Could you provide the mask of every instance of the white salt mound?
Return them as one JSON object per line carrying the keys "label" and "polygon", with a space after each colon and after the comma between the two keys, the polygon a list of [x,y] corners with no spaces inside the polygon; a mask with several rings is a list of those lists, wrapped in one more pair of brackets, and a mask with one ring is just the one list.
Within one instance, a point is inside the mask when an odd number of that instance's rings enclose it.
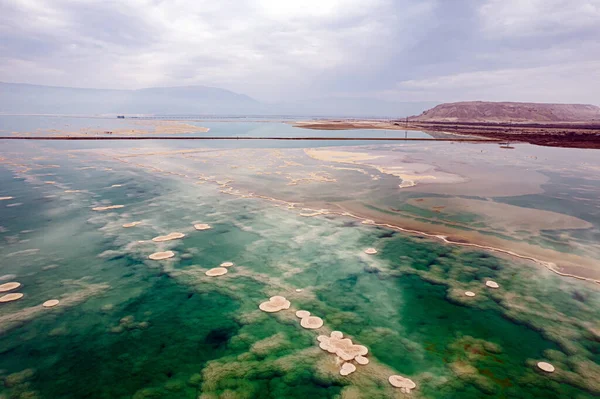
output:
{"label": "white salt mound", "polygon": [[489,280],[485,283],[487,287],[495,289],[499,288],[499,284],[494,281],[490,280]]}
{"label": "white salt mound", "polygon": [[282,310],[289,309],[291,303],[285,297],[281,296],[273,296],[267,301],[263,302],[259,305],[259,309],[265,312],[273,313]]}
{"label": "white salt mound", "polygon": [[391,375],[388,380],[392,386],[397,387],[395,388],[400,388],[401,392],[406,393],[410,393],[412,389],[416,388],[416,384],[411,380],[402,376],[398,375]]}
{"label": "white salt mound", "polygon": [[162,252],[157,252],[150,255],[149,254],[149,259],[154,260],[162,260],[174,257],[175,253],[172,251],[166,251]]}
{"label": "white salt mound", "polygon": [[466,295],[468,297],[474,297],[475,295],[475,293],[471,291],[467,291],[463,294]]}
{"label": "white salt mound", "polygon": [[323,326],[323,324],[324,324],[322,319],[316,316],[309,316],[301,319],[301,326],[306,329],[317,329]]}
{"label": "white salt mound", "polygon": [[59,304],[59,300],[53,299],[52,300],[48,300],[43,303],[42,306],[48,308],[54,307],[55,306]]}
{"label": "white salt mound", "polygon": [[167,235],[163,236],[158,236],[153,238],[152,241],[157,242],[163,242],[182,238],[186,235],[185,234],[177,232],[172,232]]}
{"label": "white salt mound", "polygon": [[354,364],[350,363],[344,363],[341,368],[340,370],[340,374],[343,376],[346,376],[356,371],[356,367]]}
{"label": "white salt mound", "polygon": [[538,368],[545,372],[550,373],[554,372],[555,371],[555,367],[551,364],[546,362],[538,362],[537,364]]}
{"label": "white salt mound", "polygon": [[222,267],[230,267],[234,265],[234,263],[232,262],[226,261],[228,262],[224,262],[219,265]]}
{"label": "white salt mound", "polygon": [[208,224],[205,224],[201,223],[199,224],[195,224],[194,227],[195,229],[200,231],[209,229],[212,227]]}
{"label": "white salt mound", "polygon": [[132,222],[123,224],[122,227],[127,228],[135,227],[136,226],[142,223],[143,222],[137,221],[136,222]]}
{"label": "white salt mound", "polygon": [[15,301],[23,297],[25,295],[21,293],[9,293],[11,294],[7,294],[0,297],[0,303]]}
{"label": "white salt mound", "polygon": [[21,286],[22,285],[18,282],[9,282],[0,285],[0,292],[5,292],[10,291],[17,288]]}
{"label": "white salt mound", "polygon": [[363,356],[359,355],[360,356],[356,356],[354,360],[359,364],[362,365],[367,365],[369,363],[369,359]]}
{"label": "white salt mound", "polygon": [[298,310],[295,314],[298,318],[302,319],[310,316],[310,312],[305,310]]}
{"label": "white salt mound", "polygon": [[373,255],[378,253],[378,251],[374,248],[369,248],[364,251],[366,254]]}
{"label": "white salt mound", "polygon": [[228,271],[226,268],[222,267],[216,267],[218,268],[213,268],[205,272],[206,275],[210,277],[214,277],[223,275],[227,273]]}

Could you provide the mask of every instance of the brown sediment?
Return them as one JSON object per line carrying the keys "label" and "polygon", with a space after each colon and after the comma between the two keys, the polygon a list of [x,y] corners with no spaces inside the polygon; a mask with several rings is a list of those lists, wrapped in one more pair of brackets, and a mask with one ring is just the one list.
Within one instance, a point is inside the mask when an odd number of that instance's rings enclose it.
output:
{"label": "brown sediment", "polygon": [[228,271],[226,268],[222,267],[218,267],[216,268],[212,268],[205,272],[206,275],[210,277],[214,277],[223,275],[227,273]]}
{"label": "brown sediment", "polygon": [[21,293],[9,293],[11,294],[6,294],[0,297],[0,303],[10,302],[15,301],[22,298],[25,295]]}
{"label": "brown sediment", "polygon": [[152,240],[154,242],[162,242],[174,240],[184,238],[185,234],[177,232],[172,232],[167,235],[154,237]]}
{"label": "brown sediment", "polygon": [[5,292],[13,290],[21,286],[21,283],[17,282],[9,282],[0,285],[0,292]]}
{"label": "brown sediment", "polygon": [[163,260],[171,258],[175,256],[175,253],[172,251],[164,251],[162,252],[157,252],[150,255],[149,254],[149,259],[154,260]]}
{"label": "brown sediment", "polygon": [[92,208],[92,210],[97,211],[102,211],[115,209],[119,209],[124,207],[124,205],[113,205],[109,206],[100,206]]}

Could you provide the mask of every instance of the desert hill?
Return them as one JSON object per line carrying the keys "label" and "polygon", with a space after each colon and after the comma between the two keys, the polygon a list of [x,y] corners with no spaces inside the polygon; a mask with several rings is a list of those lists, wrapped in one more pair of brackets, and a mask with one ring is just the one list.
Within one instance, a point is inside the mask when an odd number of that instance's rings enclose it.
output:
{"label": "desert hill", "polygon": [[600,107],[592,105],[578,104],[557,104],[535,103],[501,102],[491,102],[475,101],[473,102],[461,102],[441,104],[424,112],[420,115],[409,118],[410,120],[418,122],[531,122],[538,123],[561,122],[600,122]]}

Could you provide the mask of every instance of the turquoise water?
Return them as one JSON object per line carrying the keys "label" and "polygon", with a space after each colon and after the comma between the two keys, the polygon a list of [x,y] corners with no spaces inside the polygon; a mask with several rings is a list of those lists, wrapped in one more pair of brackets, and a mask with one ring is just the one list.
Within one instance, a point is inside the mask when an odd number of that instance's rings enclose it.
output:
{"label": "turquoise water", "polygon": [[[281,175],[263,176],[263,188],[244,181],[245,173],[228,167],[249,159],[269,166],[268,149],[209,158],[210,152],[176,161],[168,154],[134,157],[140,144],[94,145],[12,143],[1,148],[0,195],[15,197],[0,202],[1,275],[12,275],[2,281],[19,281],[24,298],[0,305],[0,362],[2,395],[11,398],[379,398],[406,397],[386,381],[390,375],[399,374],[412,379],[418,386],[409,396],[435,398],[513,397],[518,398],[589,398],[598,396],[600,295],[596,284],[562,277],[532,263],[363,224],[350,217],[331,215],[306,217],[286,203],[223,193],[227,184],[214,182],[234,177],[239,187],[273,197]],[[285,187],[288,196],[308,200],[313,197],[345,201],[359,191],[365,196],[392,183],[386,179],[364,182],[352,171],[331,172],[336,183],[304,183]],[[316,337],[337,329],[369,349],[370,364],[347,377],[341,377],[334,356],[319,349]],[[257,305],[274,295],[284,295],[291,303],[291,308],[277,313],[262,313]],[[304,330],[292,311],[304,309],[324,319],[323,329]],[[227,260],[235,263],[224,276],[208,277],[203,272]],[[158,244],[150,238],[175,231],[187,234],[183,239]],[[150,261],[148,255],[163,249],[177,253],[171,261]],[[546,360],[556,367],[555,374],[542,373],[535,364]],[[62,302],[53,309],[40,308],[42,301],[57,298]],[[118,204],[125,207],[97,213],[92,207]],[[487,278],[499,282],[501,289],[491,290],[482,285]],[[299,161],[299,152],[288,150],[282,158]],[[194,223],[209,223],[211,230],[195,231]],[[182,150],[160,142],[159,151]],[[370,257],[362,251],[375,246],[379,254]],[[122,224],[140,220],[137,227],[123,229]],[[474,299],[462,295],[465,289],[477,292]],[[154,142],[142,152],[158,151]]]}

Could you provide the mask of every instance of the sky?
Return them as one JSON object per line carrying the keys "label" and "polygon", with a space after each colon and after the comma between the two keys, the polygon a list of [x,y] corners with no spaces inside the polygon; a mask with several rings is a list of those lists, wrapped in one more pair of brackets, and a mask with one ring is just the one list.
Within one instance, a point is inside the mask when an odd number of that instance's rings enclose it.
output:
{"label": "sky", "polygon": [[464,101],[469,100],[563,102],[600,104],[600,0],[209,0],[0,0],[0,81],[76,87],[133,89],[160,86],[208,85],[243,93],[262,101],[298,100],[323,97],[374,98],[393,101]]}

